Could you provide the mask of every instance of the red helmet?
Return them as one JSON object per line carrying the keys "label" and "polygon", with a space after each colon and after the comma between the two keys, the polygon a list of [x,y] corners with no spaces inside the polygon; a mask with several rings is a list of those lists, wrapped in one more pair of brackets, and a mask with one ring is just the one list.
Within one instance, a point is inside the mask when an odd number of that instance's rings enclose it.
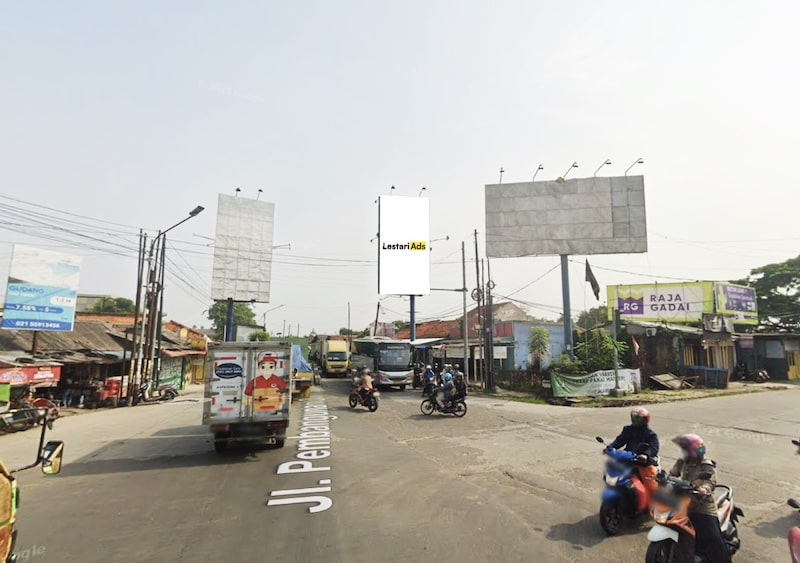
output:
{"label": "red helmet", "polygon": [[679,447],[686,452],[687,452],[690,457],[695,458],[702,458],[706,452],[706,446],[702,438],[695,434],[686,434],[676,437],[671,441]]}
{"label": "red helmet", "polygon": [[637,426],[648,426],[651,419],[651,416],[648,410],[642,407],[636,407],[631,410],[630,415],[632,425]]}

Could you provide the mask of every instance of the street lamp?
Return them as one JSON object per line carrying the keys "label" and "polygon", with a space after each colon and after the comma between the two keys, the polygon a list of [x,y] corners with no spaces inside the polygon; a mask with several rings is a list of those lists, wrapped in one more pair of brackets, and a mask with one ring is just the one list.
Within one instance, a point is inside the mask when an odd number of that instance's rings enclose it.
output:
{"label": "street lamp", "polygon": [[[205,208],[197,205],[185,218],[165,230],[160,231],[151,244],[149,259],[151,263],[148,285],[150,286],[148,304],[148,325],[147,338],[150,342],[148,353],[145,359],[150,369],[151,378],[157,387],[159,378],[161,365],[162,335],[163,293],[165,273],[166,245],[166,234],[177,227],[200,214]],[[160,244],[160,259],[156,255],[156,243]]]}
{"label": "street lamp", "polygon": [[610,159],[607,159],[605,162],[600,165],[594,173],[594,177],[596,177],[598,172],[599,172],[602,167],[607,165],[611,165],[612,163]]}
{"label": "street lamp", "polygon": [[626,176],[628,175],[628,171],[636,165],[639,164],[643,164],[644,162],[642,158],[639,158],[630,165],[626,170],[624,175]]}
{"label": "street lamp", "polygon": [[578,163],[577,162],[573,162],[573,163],[568,169],[562,177],[562,178],[566,179],[566,177],[568,174],[572,169],[572,168],[576,168],[578,167]]}
{"label": "street lamp", "polygon": [[262,320],[263,330],[266,331],[266,317],[267,313],[268,313],[286,306],[283,304],[270,309],[269,309],[262,314]]}
{"label": "street lamp", "polygon": [[532,180],[533,183],[538,173],[538,172],[544,169],[543,164],[539,164],[538,168],[537,169],[534,173]]}

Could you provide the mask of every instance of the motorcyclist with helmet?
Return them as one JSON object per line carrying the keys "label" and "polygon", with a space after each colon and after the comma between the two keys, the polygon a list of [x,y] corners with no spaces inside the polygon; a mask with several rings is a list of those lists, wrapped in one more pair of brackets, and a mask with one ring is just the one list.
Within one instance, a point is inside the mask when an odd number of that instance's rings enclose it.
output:
{"label": "motorcyclist with helmet", "polygon": [[657,467],[659,462],[658,457],[660,446],[658,436],[649,426],[651,415],[648,410],[642,407],[634,407],[630,413],[631,424],[623,427],[622,431],[613,442],[604,448],[604,453],[609,449],[620,449],[637,454],[637,460],[640,464],[635,467],[644,486],[652,492],[656,490],[658,486],[655,479],[658,471]]}
{"label": "motorcyclist with helmet", "polygon": [[423,379],[423,396],[430,395],[435,387],[436,376],[433,370],[431,365],[427,365],[422,375]]}
{"label": "motorcyclist with helmet", "polygon": [[[446,372],[443,377],[444,383],[437,391],[436,396],[436,400],[441,410],[445,411],[450,408],[449,401],[454,388],[453,378],[452,373]],[[448,407],[444,407],[446,403]]]}
{"label": "motorcyclist with helmet", "polygon": [[[704,555],[711,563],[731,563],[731,558],[729,554],[719,525],[718,510],[714,495],[716,484],[716,462],[705,457],[707,447],[701,437],[694,434],[683,434],[671,440],[682,450],[682,457],[678,459],[670,471],[670,475],[692,483],[698,492],[689,506],[688,515],[695,529],[695,552],[699,555]],[[705,473],[711,476],[705,479],[699,477]]]}

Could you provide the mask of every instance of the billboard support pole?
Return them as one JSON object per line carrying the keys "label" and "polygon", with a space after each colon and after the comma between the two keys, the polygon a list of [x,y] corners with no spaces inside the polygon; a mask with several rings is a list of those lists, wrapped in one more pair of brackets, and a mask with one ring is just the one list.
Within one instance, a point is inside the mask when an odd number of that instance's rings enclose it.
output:
{"label": "billboard support pole", "polygon": [[416,341],[416,328],[415,305],[415,295],[410,295],[410,338],[411,342]]}
{"label": "billboard support pole", "polygon": [[563,315],[564,333],[566,353],[570,359],[574,359],[573,350],[573,341],[571,317],[570,292],[569,289],[569,270],[568,255],[561,255],[562,296],[563,302]]}
{"label": "billboard support pole", "polygon": [[228,298],[227,303],[226,324],[225,337],[225,341],[229,342],[233,341],[233,331],[234,309],[234,303],[233,298]]}
{"label": "billboard support pole", "polygon": [[35,355],[37,353],[38,337],[39,331],[33,331],[32,340],[32,344],[31,355]]}
{"label": "billboard support pole", "polygon": [[[482,318],[482,310],[481,306],[482,302],[482,286],[480,276],[480,269],[477,234],[478,236],[477,228],[474,232],[475,258],[476,280],[476,305],[477,321],[481,331],[481,335],[479,339],[479,349],[481,360],[482,362],[483,354],[483,345]],[[475,378],[477,384],[478,378],[478,367],[477,356],[475,362]]]}
{"label": "billboard support pole", "polygon": [[617,344],[617,340],[619,321],[618,323],[619,313],[615,306],[613,310],[613,335],[612,333],[613,341],[613,355],[614,367],[615,387],[612,394],[614,396],[618,396],[621,394],[619,384],[619,361]]}

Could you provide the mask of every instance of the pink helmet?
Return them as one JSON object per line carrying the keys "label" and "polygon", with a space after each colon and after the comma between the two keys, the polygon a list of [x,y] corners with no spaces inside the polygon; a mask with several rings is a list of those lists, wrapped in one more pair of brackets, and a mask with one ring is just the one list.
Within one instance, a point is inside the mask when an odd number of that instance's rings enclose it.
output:
{"label": "pink helmet", "polygon": [[651,416],[648,410],[642,407],[636,407],[631,410],[630,415],[632,425],[637,426],[645,426],[649,425],[650,420]]}
{"label": "pink helmet", "polygon": [[679,446],[683,450],[687,451],[692,458],[703,458],[706,452],[706,445],[702,438],[695,434],[684,434],[673,439],[672,442]]}

